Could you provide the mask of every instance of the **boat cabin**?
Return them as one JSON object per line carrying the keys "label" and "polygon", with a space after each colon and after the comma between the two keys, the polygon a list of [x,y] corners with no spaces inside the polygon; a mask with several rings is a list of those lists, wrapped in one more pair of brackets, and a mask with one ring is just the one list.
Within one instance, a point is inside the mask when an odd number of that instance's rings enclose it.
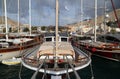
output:
{"label": "boat cabin", "polygon": [[[49,33],[46,33],[44,39],[45,42],[55,42],[56,41],[55,36],[55,34],[51,33],[47,34]],[[63,33],[59,33],[58,42],[69,42],[69,38],[67,34]]]}

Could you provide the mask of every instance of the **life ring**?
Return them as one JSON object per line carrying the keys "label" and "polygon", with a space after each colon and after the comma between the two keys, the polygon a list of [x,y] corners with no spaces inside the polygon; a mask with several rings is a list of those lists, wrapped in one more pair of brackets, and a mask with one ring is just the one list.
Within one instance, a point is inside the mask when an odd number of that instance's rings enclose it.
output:
{"label": "life ring", "polygon": [[58,62],[61,63],[65,61],[63,59],[59,59]]}

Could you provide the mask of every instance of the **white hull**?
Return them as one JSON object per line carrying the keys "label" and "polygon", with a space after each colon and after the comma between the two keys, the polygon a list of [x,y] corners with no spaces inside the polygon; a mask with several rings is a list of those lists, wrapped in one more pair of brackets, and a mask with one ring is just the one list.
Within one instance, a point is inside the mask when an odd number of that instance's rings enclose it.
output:
{"label": "white hull", "polygon": [[[36,48],[36,46],[32,47],[22,50],[14,51],[9,52],[8,50],[8,52],[0,53],[0,61],[8,59],[11,59],[13,57],[18,57],[22,55],[20,54],[26,53],[30,52],[31,49],[32,50]],[[28,52],[25,51],[28,50],[30,51],[26,51]],[[38,44],[37,46],[39,46]]]}
{"label": "white hull", "polygon": [[0,53],[0,61],[12,58],[12,57],[16,57],[20,56],[20,50],[16,51],[14,51],[2,53]]}
{"label": "white hull", "polygon": [[[48,74],[57,75],[62,75],[67,73],[67,70],[56,71],[52,70],[54,71],[50,70],[46,70],[47,75]],[[22,63],[25,67],[35,71],[37,71],[38,68],[34,67],[31,66],[27,64],[22,61]],[[73,69],[78,70],[79,70],[84,68],[88,66],[91,62],[91,59],[90,61],[85,64],[86,65],[76,67]],[[41,69],[38,71],[44,73],[45,71],[45,69]],[[73,70],[72,68],[70,69],[68,69],[68,71],[69,73],[74,71]]]}
{"label": "white hull", "polygon": [[13,57],[12,59],[7,59],[2,61],[2,64],[9,65],[16,65],[21,63],[21,58],[17,58]]}

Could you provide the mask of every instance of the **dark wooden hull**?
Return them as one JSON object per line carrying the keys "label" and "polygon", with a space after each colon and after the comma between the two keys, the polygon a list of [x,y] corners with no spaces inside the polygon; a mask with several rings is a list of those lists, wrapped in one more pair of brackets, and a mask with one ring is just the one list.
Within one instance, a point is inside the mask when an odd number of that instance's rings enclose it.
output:
{"label": "dark wooden hull", "polygon": [[120,48],[108,48],[98,47],[87,45],[83,44],[85,45],[79,43],[79,44],[76,45],[79,46],[89,51],[94,55],[95,55],[108,59],[118,61],[120,61]]}

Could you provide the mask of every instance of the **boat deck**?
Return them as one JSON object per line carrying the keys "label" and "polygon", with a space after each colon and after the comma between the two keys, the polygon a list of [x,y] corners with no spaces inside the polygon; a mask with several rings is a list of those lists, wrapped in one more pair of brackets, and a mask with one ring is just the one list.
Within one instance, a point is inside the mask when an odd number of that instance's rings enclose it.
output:
{"label": "boat deck", "polygon": [[111,43],[99,42],[101,41],[94,42],[84,41],[79,42],[82,44],[85,44],[89,46],[99,47],[106,48],[113,48],[120,49],[120,45],[118,44]]}
{"label": "boat deck", "polygon": [[[66,42],[59,42],[58,45],[58,49],[57,53],[58,55],[69,54],[74,55],[74,50],[70,43]],[[54,48],[55,44],[54,42],[46,42],[42,44],[39,50],[39,54],[41,55],[45,54],[49,55],[53,55],[55,51],[55,46]]]}

